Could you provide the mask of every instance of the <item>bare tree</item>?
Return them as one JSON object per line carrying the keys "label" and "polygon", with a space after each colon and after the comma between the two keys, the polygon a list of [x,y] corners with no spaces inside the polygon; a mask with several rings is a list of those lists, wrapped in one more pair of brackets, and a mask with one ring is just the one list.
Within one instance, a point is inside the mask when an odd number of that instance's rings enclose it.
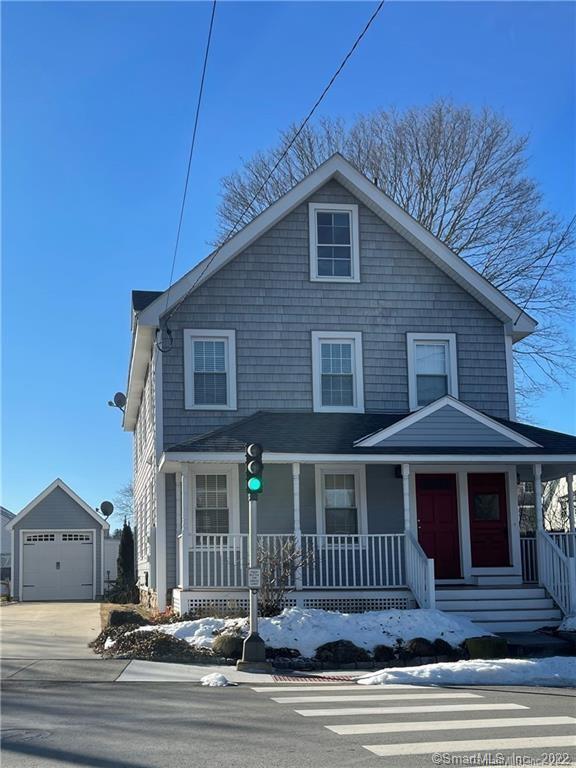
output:
{"label": "bare tree", "polygon": [[295,539],[290,537],[276,541],[271,541],[266,544],[259,544],[257,555],[258,566],[261,570],[261,586],[258,597],[259,609],[263,616],[274,616],[279,614],[285,606],[285,598],[287,593],[292,592],[295,588],[295,576],[298,569],[303,567],[309,558],[302,550],[297,547]]}
{"label": "bare tree", "polygon": [[242,167],[222,180],[222,198],[219,210],[219,242],[262,211],[335,152],[339,152],[417,220],[540,322],[539,331],[515,346],[520,395],[526,398],[553,384],[562,386],[574,365],[576,357],[562,327],[573,309],[573,280],[569,279],[575,230],[545,209],[537,184],[527,174],[527,136],[516,136],[509,121],[488,108],[479,112],[442,100],[425,107],[403,111],[383,110],[357,117],[349,127],[342,119],[324,119],[304,129],[268,183],[267,176],[296,133],[297,125],[282,133],[278,145],[243,162]]}
{"label": "bare tree", "polygon": [[115,497],[114,498],[115,514],[116,514],[126,519],[130,525],[132,522],[134,507],[134,495],[133,484],[130,482],[119,488]]}

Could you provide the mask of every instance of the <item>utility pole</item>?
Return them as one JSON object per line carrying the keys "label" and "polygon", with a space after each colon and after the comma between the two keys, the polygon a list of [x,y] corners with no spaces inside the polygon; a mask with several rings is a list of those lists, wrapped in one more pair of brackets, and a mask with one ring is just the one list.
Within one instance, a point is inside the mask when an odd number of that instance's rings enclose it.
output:
{"label": "utility pole", "polygon": [[247,582],[249,590],[249,634],[244,642],[242,659],[237,662],[237,669],[241,671],[260,672],[272,673],[272,665],[266,661],[265,650],[265,644],[258,632],[258,592],[261,586],[261,572],[258,566],[257,557],[257,499],[263,488],[262,479],[262,447],[258,444],[249,444],[246,450],[246,482],[249,504],[249,549]]}

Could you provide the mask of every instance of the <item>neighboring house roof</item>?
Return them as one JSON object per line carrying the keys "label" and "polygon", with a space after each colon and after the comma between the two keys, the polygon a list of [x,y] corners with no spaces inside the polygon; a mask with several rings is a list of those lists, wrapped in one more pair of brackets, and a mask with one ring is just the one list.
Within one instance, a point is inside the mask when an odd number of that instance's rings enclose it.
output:
{"label": "neighboring house roof", "polygon": [[7,521],[8,521],[14,518],[16,514],[10,511],[6,508],[2,506],[0,506],[0,513],[3,519]]}
{"label": "neighboring house roof", "polygon": [[163,294],[163,291],[140,290],[132,290],[132,309],[136,312],[140,312],[150,305],[153,301]]}
{"label": "neighboring house roof", "polygon": [[191,452],[243,452],[248,441],[261,443],[266,453],[297,454],[353,454],[388,455],[408,454],[427,455],[519,455],[528,457],[536,455],[561,455],[571,462],[576,454],[576,437],[517,422],[500,419],[490,419],[508,430],[532,441],[536,447],[516,446],[485,446],[471,448],[467,446],[430,446],[424,445],[359,447],[355,445],[362,439],[398,424],[414,414],[356,413],[267,412],[260,411],[252,416],[189,441],[171,447],[166,453],[166,458],[170,460],[171,454]]}
{"label": "neighboring house roof", "polygon": [[127,394],[128,401],[124,421],[125,428],[132,429],[135,425],[141,391],[154,337],[153,329],[159,325],[160,317],[208,280],[214,274],[329,181],[335,179],[377,215],[473,296],[503,322],[510,324],[512,337],[517,340],[535,331],[537,323],[517,305],[399,206],[340,155],[336,153],[243,228],[221,247],[200,262],[170,288],[169,302],[162,293],[138,313],[135,326]]}
{"label": "neighboring house roof", "polygon": [[84,511],[92,517],[99,523],[104,530],[108,530],[109,526],[108,522],[98,515],[94,509],[93,509],[67,485],[59,478],[57,478],[39,494],[27,505],[7,524],[6,529],[11,530],[16,525],[31,511],[51,493],[57,488],[59,488],[81,507]]}

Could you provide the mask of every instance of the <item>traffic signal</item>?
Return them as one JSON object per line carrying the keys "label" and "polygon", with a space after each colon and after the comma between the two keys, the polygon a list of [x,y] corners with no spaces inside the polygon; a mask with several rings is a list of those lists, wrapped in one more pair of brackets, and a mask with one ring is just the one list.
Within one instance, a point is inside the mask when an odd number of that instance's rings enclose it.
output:
{"label": "traffic signal", "polygon": [[247,491],[252,494],[261,493],[263,488],[262,475],[263,470],[262,457],[263,450],[261,445],[254,443],[247,446],[246,451],[246,475]]}

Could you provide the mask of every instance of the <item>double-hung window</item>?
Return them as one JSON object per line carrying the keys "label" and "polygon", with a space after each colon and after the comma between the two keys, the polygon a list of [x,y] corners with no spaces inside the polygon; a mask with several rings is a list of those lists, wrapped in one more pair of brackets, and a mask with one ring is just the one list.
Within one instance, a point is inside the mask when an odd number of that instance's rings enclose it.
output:
{"label": "double-hung window", "polygon": [[409,401],[411,410],[425,406],[446,395],[458,396],[456,345],[456,339],[455,334],[408,334]]}
{"label": "double-hung window", "polygon": [[321,332],[312,332],[313,393],[314,411],[362,412],[364,408],[363,397],[362,344],[361,333]]}
{"label": "double-hung window", "polygon": [[310,279],[318,281],[359,282],[359,247],[358,224],[358,206],[353,205],[309,203],[310,254]]}
{"label": "double-hung window", "polygon": [[205,546],[214,542],[216,536],[220,542],[220,536],[238,532],[238,475],[237,468],[217,464],[212,471],[202,471],[193,474],[193,504],[194,520],[192,528],[196,536],[196,544]]}
{"label": "double-hung window", "polygon": [[345,467],[341,468],[334,466],[317,466],[317,523],[318,531],[327,535],[344,536],[352,536],[366,532],[365,476],[363,467]]}
{"label": "double-hung window", "polygon": [[192,330],[184,329],[185,407],[189,409],[223,410],[236,408],[235,331]]}

